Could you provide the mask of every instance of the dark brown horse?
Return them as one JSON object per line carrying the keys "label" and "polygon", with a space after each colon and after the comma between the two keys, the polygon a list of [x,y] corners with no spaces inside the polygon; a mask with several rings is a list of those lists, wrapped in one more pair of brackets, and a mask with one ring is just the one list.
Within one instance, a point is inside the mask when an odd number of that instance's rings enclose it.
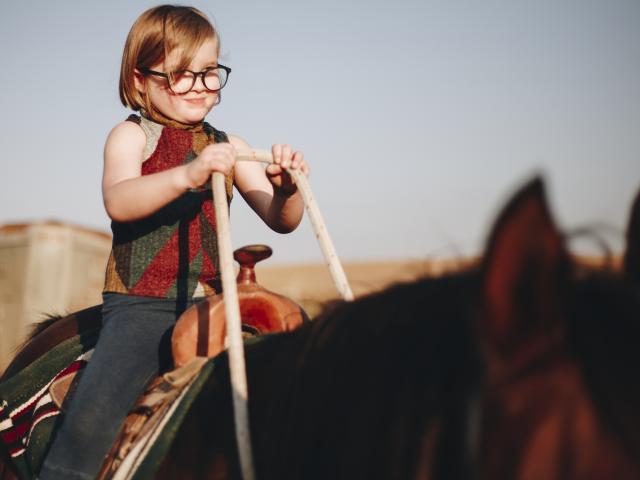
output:
{"label": "dark brown horse", "polygon": [[[640,383],[636,381],[640,360],[635,344],[640,335],[640,194],[632,210],[623,273],[586,269],[572,263],[546,204],[542,182],[536,179],[519,192],[501,213],[492,231],[482,263],[477,269],[396,286],[353,302],[333,305],[323,316],[291,333],[274,335],[247,347],[251,426],[257,479],[343,479],[374,478],[443,479],[640,479]],[[215,369],[189,411],[155,476],[162,478],[239,478],[226,359],[223,354],[215,361]]]}
{"label": "dark brown horse", "polygon": [[[361,478],[454,479],[639,479],[640,473],[640,384],[637,380],[640,363],[636,342],[640,339],[640,291],[638,254],[638,206],[634,207],[624,276],[607,270],[591,271],[573,264],[548,209],[541,181],[536,180],[521,190],[502,212],[493,228],[481,266],[475,270],[401,285],[350,303],[341,304],[295,332],[278,335],[247,348],[252,438],[257,479],[357,479]],[[228,377],[223,357],[219,359],[217,369],[191,408],[157,474],[161,478],[238,478]]]}

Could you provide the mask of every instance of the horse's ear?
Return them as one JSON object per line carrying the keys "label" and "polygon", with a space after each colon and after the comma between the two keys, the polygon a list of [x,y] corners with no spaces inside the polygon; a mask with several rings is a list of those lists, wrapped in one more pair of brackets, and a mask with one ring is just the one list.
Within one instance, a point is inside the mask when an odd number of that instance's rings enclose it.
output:
{"label": "horse's ear", "polygon": [[627,227],[626,240],[626,248],[623,265],[624,273],[625,278],[634,284],[640,286],[640,190],[639,190],[632,205],[629,219]]}
{"label": "horse's ear", "polygon": [[[565,283],[568,258],[562,237],[552,219],[547,203],[542,180],[537,178],[527,184],[516,194],[499,215],[491,233],[482,265],[481,303],[482,307],[480,318],[482,333],[491,352],[503,358],[527,350],[543,348],[539,343],[551,338],[560,323],[561,301]],[[526,345],[532,343],[538,343],[535,347]]]}

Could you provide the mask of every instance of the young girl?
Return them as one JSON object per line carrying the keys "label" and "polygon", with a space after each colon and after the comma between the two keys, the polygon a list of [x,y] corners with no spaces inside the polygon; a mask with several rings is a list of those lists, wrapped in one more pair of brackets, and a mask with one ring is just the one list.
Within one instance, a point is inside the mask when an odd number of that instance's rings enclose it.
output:
{"label": "young girl", "polygon": [[302,152],[292,150],[288,145],[274,145],[271,149],[276,162],[265,169],[255,162],[235,162],[235,149],[250,147],[242,139],[226,134],[204,122],[204,118],[220,100],[221,90],[226,84],[231,69],[218,63],[219,37],[203,13],[191,7],[163,5],[144,12],[133,25],[125,45],[121,69],[120,92],[122,103],[140,113],[115,126],[107,138],[104,153],[103,197],[107,212],[112,220],[113,248],[107,267],[103,300],[103,326],[98,343],[40,473],[40,478],[94,479],[129,410],[148,382],[171,364],[167,357],[171,330],[177,318],[185,309],[204,296],[220,291],[215,230],[216,223],[209,178],[214,171],[227,175],[227,201],[231,200],[232,184],[263,221],[277,232],[289,232],[296,228],[303,214],[303,202],[292,179],[283,168],[290,167],[309,174]]}

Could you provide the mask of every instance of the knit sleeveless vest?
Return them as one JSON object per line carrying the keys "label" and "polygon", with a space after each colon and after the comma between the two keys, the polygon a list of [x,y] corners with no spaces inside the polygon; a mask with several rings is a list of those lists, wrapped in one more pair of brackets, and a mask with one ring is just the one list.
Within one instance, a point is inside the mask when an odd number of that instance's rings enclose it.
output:
{"label": "knit sleeveless vest", "polygon": [[[202,187],[186,192],[153,214],[143,219],[129,222],[112,221],[113,243],[106,270],[104,292],[108,292],[173,299],[184,299],[195,296],[209,295],[221,291],[216,236],[216,221],[210,181]],[[165,125],[132,114],[127,120],[139,124],[145,133],[147,139],[143,154],[142,175],[160,172],[192,161],[208,143],[228,142],[226,134],[205,123],[197,130],[185,129],[169,124]],[[233,173],[226,178],[227,202],[231,202],[233,179]]]}

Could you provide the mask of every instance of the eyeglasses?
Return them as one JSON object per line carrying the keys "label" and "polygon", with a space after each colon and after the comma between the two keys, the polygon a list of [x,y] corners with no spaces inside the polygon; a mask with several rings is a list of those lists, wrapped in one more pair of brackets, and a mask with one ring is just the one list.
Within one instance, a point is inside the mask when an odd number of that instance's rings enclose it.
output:
{"label": "eyeglasses", "polygon": [[167,73],[155,71],[147,68],[140,68],[140,71],[146,76],[151,75],[165,78],[172,92],[179,95],[185,94],[192,90],[198,77],[201,77],[204,87],[209,91],[214,92],[218,92],[226,85],[231,68],[219,64],[217,67],[208,68],[198,72],[187,70],[183,70]]}

